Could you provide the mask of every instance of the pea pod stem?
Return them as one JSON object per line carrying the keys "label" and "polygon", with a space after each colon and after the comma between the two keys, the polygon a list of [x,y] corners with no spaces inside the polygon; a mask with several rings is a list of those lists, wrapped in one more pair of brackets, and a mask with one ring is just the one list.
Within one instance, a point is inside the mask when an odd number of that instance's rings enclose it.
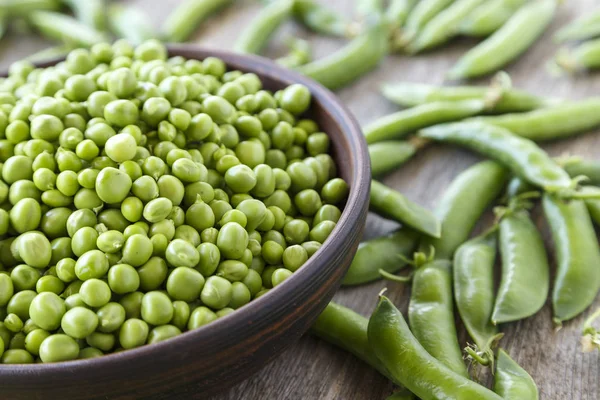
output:
{"label": "pea pod stem", "polygon": [[76,18],[84,24],[100,31],[106,30],[107,26],[107,15],[105,11],[106,5],[104,0],[62,0],[73,12]]}
{"label": "pea pod stem", "polygon": [[600,349],[600,333],[593,325],[596,320],[600,319],[600,308],[598,308],[585,320],[582,329],[582,339],[581,337],[582,351],[585,352],[590,352],[596,349]]}
{"label": "pea pod stem", "polygon": [[49,11],[35,11],[28,16],[28,20],[30,24],[46,37],[64,42],[68,44],[81,45],[79,46],[90,47],[95,44],[106,41],[106,36],[102,33],[91,27],[85,25],[71,17],[60,13]]}
{"label": "pea pod stem", "polygon": [[458,34],[459,27],[462,21],[478,6],[484,1],[482,0],[456,0],[429,21],[410,44],[406,47],[406,51],[413,54],[438,46],[446,42]]}
{"label": "pea pod stem", "polygon": [[382,22],[369,27],[368,31],[358,36],[345,46],[332,54],[319,60],[314,61],[298,68],[299,72],[315,80],[331,90],[338,89],[354,81],[359,77],[375,68],[386,55],[388,51],[387,34],[388,29],[386,23]]}
{"label": "pea pod stem", "polygon": [[406,263],[400,256],[408,257],[413,251],[417,244],[418,236],[414,231],[407,229],[400,229],[390,234],[360,243],[351,265],[343,280],[342,285],[348,286],[361,284],[376,280],[381,278],[379,270],[382,269],[387,272],[394,273],[404,267]]}
{"label": "pea pod stem", "polygon": [[496,370],[493,391],[505,399],[522,399],[535,400],[539,399],[539,395],[537,386],[530,375],[512,359],[503,349],[499,349],[496,365]]}
{"label": "pea pod stem", "polygon": [[391,114],[378,119],[367,125],[364,129],[364,133],[367,143],[371,144],[379,141],[399,139],[410,133],[414,132],[422,128],[445,122],[456,121],[481,113],[485,107],[484,101],[478,100],[463,100],[461,101],[444,101],[427,103]]}
{"label": "pea pod stem", "polygon": [[520,7],[528,1],[526,0],[488,0],[476,8],[460,25],[459,32],[464,35],[478,37],[484,37],[490,35],[503,26],[516,11]]}
{"label": "pea pod stem", "polygon": [[373,180],[371,184],[370,209],[380,215],[386,217],[391,218],[429,236],[436,237],[440,237],[441,231],[440,222],[430,211],[408,199],[399,192],[392,189],[379,182]]}
{"label": "pea pod stem", "polygon": [[550,227],[555,247],[555,257],[557,265],[557,269],[552,296],[553,309],[555,322],[559,324],[563,321],[571,319],[578,315],[592,304],[600,288],[600,271],[597,267],[600,263],[600,251],[589,213],[583,201],[579,200],[565,201],[550,194],[544,194],[542,203],[546,219]]}
{"label": "pea pod stem", "polygon": [[557,0],[537,0],[528,3],[522,7],[499,29],[488,38],[466,53],[448,73],[446,78],[456,80],[476,77],[495,72],[516,58],[531,46],[544,31],[554,16],[557,5]]}
{"label": "pea pod stem", "polygon": [[293,4],[293,0],[279,0],[271,3],[264,7],[254,19],[246,28],[241,31],[239,36],[234,45],[234,51],[249,54],[258,54],[264,48],[275,31],[287,20],[291,17]]}
{"label": "pea pod stem", "polygon": [[432,400],[443,398],[462,400],[472,399],[489,400],[500,400],[501,397],[466,377],[454,372],[429,354],[411,332],[404,318],[398,309],[384,296],[380,296],[379,302],[369,321],[368,330],[368,340],[374,353],[394,378],[399,381],[410,391],[423,400]]}
{"label": "pea pod stem", "polygon": [[133,44],[138,45],[149,39],[157,38],[158,36],[149,22],[147,15],[140,9],[131,5],[127,6],[118,4],[114,4],[109,7],[109,21],[111,30],[119,37],[127,40]]}
{"label": "pea pod stem", "polygon": [[600,10],[594,10],[575,20],[561,28],[554,36],[555,42],[562,43],[568,41],[582,40],[589,39],[600,35]]}
{"label": "pea pod stem", "polygon": [[465,122],[434,126],[420,131],[419,135],[424,138],[463,146],[496,160],[512,170],[515,174],[525,179],[530,183],[547,191],[556,191],[572,189],[572,183],[568,174],[540,148],[531,140],[518,136],[504,128],[479,122]]}
{"label": "pea pod stem", "polygon": [[225,6],[230,4],[233,0],[184,0],[172,11],[162,25],[161,30],[165,39],[172,42],[184,42],[191,36],[201,22],[209,16]]}

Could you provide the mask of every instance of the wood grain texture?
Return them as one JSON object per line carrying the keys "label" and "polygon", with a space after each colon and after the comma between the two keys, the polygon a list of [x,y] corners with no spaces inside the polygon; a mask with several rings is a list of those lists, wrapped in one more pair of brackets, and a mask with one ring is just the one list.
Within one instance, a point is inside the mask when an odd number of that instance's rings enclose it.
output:
{"label": "wood grain texture", "polygon": [[[304,399],[383,399],[393,391],[393,385],[375,371],[348,354],[312,337],[306,336],[256,375],[213,400]],[[579,349],[579,334],[584,315],[569,322],[558,333],[553,330],[549,301],[545,308],[533,318],[500,327],[506,334],[501,344],[515,360],[528,371],[539,385],[541,398],[545,400],[594,400],[600,398],[600,353],[582,354]],[[392,80],[435,83],[443,83],[443,75],[475,41],[465,39],[457,41],[425,55],[409,58],[397,55],[388,57],[379,68],[351,86],[339,91],[338,95],[363,124],[398,109],[382,98],[377,89],[380,82]],[[507,68],[516,86],[539,94],[573,99],[600,94],[600,73],[574,77],[554,77],[546,70],[545,63],[557,49],[550,36],[564,23],[599,6],[598,0],[568,0],[560,6],[557,17],[541,40],[516,62]],[[451,180],[461,171],[479,159],[464,150],[440,146],[434,146],[426,149],[401,169],[385,178],[385,182],[400,190],[413,200],[432,208]],[[241,26],[249,22],[261,6],[256,1],[240,0],[237,4],[206,23],[197,33],[195,41],[218,48],[231,48]],[[363,286],[340,290],[335,300],[365,315],[372,311],[378,291],[388,285],[390,298],[403,310],[407,309],[408,291],[400,285],[379,282]],[[312,39],[316,57],[326,55],[343,44],[342,40],[317,37],[290,23],[281,29],[265,54],[274,58],[285,53],[284,38],[291,34]],[[600,157],[600,131],[569,140],[543,145],[552,155],[568,152],[592,158]],[[44,47],[45,43],[39,39],[23,36],[17,38],[13,36],[1,41],[2,66]],[[138,0],[131,2],[142,6],[156,24],[160,23],[177,0]],[[377,236],[394,228],[394,223],[370,215],[365,238]],[[350,16],[357,0],[326,0],[327,4]],[[533,214],[543,234],[548,250],[552,249],[547,228],[538,207]],[[465,332],[461,331],[461,340],[466,340]],[[594,306],[600,306],[600,297]]]}

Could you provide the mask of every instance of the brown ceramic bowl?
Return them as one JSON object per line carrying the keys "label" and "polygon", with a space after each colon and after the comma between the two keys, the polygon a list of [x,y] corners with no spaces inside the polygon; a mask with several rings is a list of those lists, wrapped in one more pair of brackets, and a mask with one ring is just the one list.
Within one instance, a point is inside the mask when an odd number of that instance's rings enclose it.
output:
{"label": "brown ceramic bowl", "polygon": [[51,364],[19,365],[0,365],[0,399],[127,399],[131,398],[174,399],[199,399],[230,388],[251,375],[280,354],[306,332],[337,290],[357,248],[366,219],[370,182],[370,166],[366,145],[359,126],[349,112],[332,93],[318,84],[296,73],[286,70],[263,58],[203,49],[193,46],[170,46],[170,54],[201,60],[211,55],[224,59],[230,69],[256,73],[268,89],[275,90],[294,83],[301,83],[310,88],[313,98],[311,115],[331,137],[333,154],[340,174],[350,185],[350,195],[337,226],[321,249],[300,269],[279,286],[233,313],[206,326],[183,334],[167,341],[93,359]]}

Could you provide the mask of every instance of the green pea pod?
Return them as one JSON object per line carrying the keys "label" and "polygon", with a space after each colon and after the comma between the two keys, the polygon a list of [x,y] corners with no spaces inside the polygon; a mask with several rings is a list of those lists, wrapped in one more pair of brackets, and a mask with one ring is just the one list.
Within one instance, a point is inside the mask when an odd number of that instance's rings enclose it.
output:
{"label": "green pea pod", "polygon": [[398,29],[404,26],[409,14],[418,2],[418,0],[391,0],[385,12],[385,17],[388,21],[392,29]]}
{"label": "green pea pod", "polygon": [[556,42],[563,42],[589,39],[600,35],[600,10],[594,10],[596,11],[586,12],[583,16],[568,24],[555,33],[554,38]]}
{"label": "green pea pod", "polygon": [[[574,73],[588,70],[592,70],[600,68],[600,39],[595,39],[586,42],[573,48],[564,48],[559,50],[555,58],[556,64],[564,70],[568,72]],[[600,26],[597,30],[600,31]]]}
{"label": "green pea pod", "polygon": [[447,189],[439,203],[435,213],[442,222],[442,233],[440,239],[427,238],[421,241],[420,246],[421,251],[427,252],[432,246],[435,250],[435,257],[442,259],[450,259],[458,247],[468,239],[473,228],[492,201],[499,196],[508,178],[508,171],[500,165],[492,161],[484,161],[474,165],[457,176]]}
{"label": "green pea pod", "polygon": [[39,51],[32,54],[26,57],[27,60],[33,63],[39,63],[58,58],[67,56],[66,55],[74,48],[69,45],[60,45],[58,46],[50,47]]}
{"label": "green pea pod", "polygon": [[162,25],[161,30],[165,39],[172,42],[184,42],[191,36],[200,23],[206,19],[210,15],[227,5],[231,4],[233,0],[184,0],[170,13]]}
{"label": "green pea pod", "polygon": [[369,343],[367,336],[368,319],[350,309],[333,302],[330,302],[311,327],[310,332],[324,340],[353,354],[360,359],[376,369],[383,375],[398,384],[398,381],[389,375],[386,369],[374,354]]}
{"label": "green pea pod", "polygon": [[585,200],[585,203],[589,213],[592,220],[596,225],[600,225],[600,200],[594,199],[588,199],[590,200]]}
{"label": "green pea pod", "polygon": [[277,28],[282,25],[285,21],[291,17],[293,4],[293,0],[279,0],[271,3],[264,7],[261,11],[247,27],[242,30],[237,40],[234,45],[234,51],[249,54],[258,54],[265,46]]}
{"label": "green pea pod", "polygon": [[430,355],[413,335],[399,310],[385,296],[381,296],[378,304],[369,321],[368,328],[368,339],[373,352],[393,377],[418,397],[424,400],[450,399],[457,400],[498,400],[502,398],[484,387],[464,376],[453,372],[442,363]]}
{"label": "green pea pod", "polygon": [[446,260],[434,260],[416,268],[412,280],[412,287],[408,313],[410,328],[416,338],[429,354],[441,362],[455,373],[468,377],[468,373],[463,359],[456,332],[453,309],[451,263]]}
{"label": "green pea pod", "polygon": [[364,129],[364,134],[368,144],[380,141],[398,139],[423,128],[445,122],[456,121],[481,113],[485,108],[485,103],[480,100],[463,100],[465,101],[435,102],[428,103],[404,110],[382,117],[367,125]]}
{"label": "green pea pod", "polygon": [[432,19],[452,2],[454,0],[420,0],[415,6],[409,14],[406,21],[403,37],[401,40],[400,46],[406,45],[412,38],[416,36],[419,31]]}
{"label": "green pea pod", "polygon": [[448,73],[447,78],[455,80],[477,77],[497,71],[516,58],[530,47],[544,31],[553,19],[557,5],[557,0],[539,0],[529,2],[518,10],[504,25],[488,38],[466,53]]}
{"label": "green pea pod", "polygon": [[496,365],[496,370],[493,391],[504,399],[509,400],[525,399],[530,400],[535,400],[539,399],[538,389],[531,376],[511,358],[504,350],[499,349]]}
{"label": "green pea pod", "polygon": [[362,284],[382,278],[379,269],[392,273],[396,272],[406,265],[406,262],[402,260],[402,256],[409,258],[416,246],[418,237],[415,232],[405,229],[401,229],[390,234],[360,243],[357,251],[342,284],[346,286]]}
{"label": "green pea pod", "polygon": [[384,10],[384,4],[383,0],[356,0],[356,11],[357,15],[361,18],[368,18],[375,15],[375,16],[382,15]]}
{"label": "green pea pod", "polygon": [[474,118],[473,121],[484,123],[508,129],[513,133],[522,137],[535,141],[551,140],[569,137],[592,130],[600,126],[600,98],[594,97],[580,101],[567,103],[524,113],[507,114],[498,116],[486,116]]}
{"label": "green pea pod", "polygon": [[295,19],[314,32],[325,35],[344,37],[350,35],[350,23],[338,13],[313,0],[295,0],[293,7],[293,15]]}
{"label": "green pea pod", "polygon": [[307,63],[311,61],[311,46],[309,42],[305,40],[296,38],[292,38],[288,41],[288,45],[290,49],[289,53],[286,55],[277,59],[276,62],[281,65],[287,68],[296,68]]}
{"label": "green pea pod", "polygon": [[0,4],[0,14],[9,17],[25,17],[34,11],[40,11],[44,10],[49,11],[57,11],[60,7],[60,2],[57,0],[3,0]]}
{"label": "green pea pod", "polygon": [[440,125],[424,129],[419,132],[420,137],[463,146],[498,161],[510,169],[516,174],[530,183],[547,191],[567,190],[571,188],[571,180],[568,174],[540,148],[531,140],[517,136],[505,128],[478,122],[466,122]]}
{"label": "green pea pod", "polygon": [[106,3],[104,0],[62,0],[73,12],[76,18],[77,19],[86,25],[101,31],[105,30],[107,25],[107,16],[105,11]]}
{"label": "green pea pod", "polygon": [[415,40],[407,46],[408,53],[417,53],[440,45],[446,42],[458,34],[460,25],[469,14],[485,0],[456,0],[429,21],[424,27],[422,31],[416,36]]}
{"label": "green pea pod", "polygon": [[[438,102],[445,102],[467,100],[479,100],[488,102],[486,111],[500,113],[529,111],[549,105],[557,100],[542,98],[517,89],[503,88],[499,91],[494,87],[464,86],[441,86],[419,83],[400,82],[396,83],[388,83],[381,86],[381,93],[390,101],[403,107],[411,107],[427,103]],[[492,94],[497,97],[491,105],[487,100]],[[499,97],[495,95],[499,92]]]}
{"label": "green pea pod", "polygon": [[600,162],[593,160],[588,160],[577,158],[573,158],[565,160],[558,160],[568,174],[573,178],[580,176],[584,176],[588,178],[587,183],[595,185],[600,185]]}
{"label": "green pea pod", "polygon": [[388,50],[387,30],[387,24],[382,22],[371,26],[368,31],[352,40],[349,44],[325,58],[317,60],[298,68],[299,72],[315,80],[330,89],[338,89],[354,81],[359,77],[375,68],[379,63],[387,54]]}
{"label": "green pea pod", "polygon": [[494,304],[494,265],[497,249],[496,231],[468,240],[458,248],[454,256],[453,271],[454,296],[459,314],[470,336],[479,350],[488,351],[490,346],[498,334],[498,328],[490,322]]}
{"label": "green pea pod", "polygon": [[600,250],[588,211],[583,200],[576,200],[564,201],[550,194],[544,194],[542,202],[546,219],[550,227],[555,247],[555,256],[557,268],[552,297],[554,318],[558,323],[575,317],[592,304],[600,288]]}
{"label": "green pea pod", "polygon": [[419,145],[409,141],[387,141],[372,144],[368,146],[369,155],[371,160],[371,172],[374,177],[379,176],[396,169],[410,159],[415,154],[419,147]]}
{"label": "green pea pod", "polygon": [[415,203],[412,202],[400,193],[376,181],[372,181],[370,196],[370,209],[381,216],[393,219],[429,236],[436,237],[440,237],[441,231],[441,225],[438,219],[428,210]]}
{"label": "green pea pod", "polygon": [[112,4],[109,9],[109,21],[111,30],[119,37],[127,40],[133,44],[138,45],[149,39],[157,38],[158,36],[148,18],[142,10],[133,6],[125,6],[118,4]]}
{"label": "green pea pod", "polygon": [[51,39],[62,41],[68,44],[74,44],[89,47],[97,43],[103,42],[107,40],[106,36],[102,33],[93,28],[83,24],[75,19],[69,16],[60,13],[48,11],[37,11],[30,14],[28,18],[29,23],[43,35]]}
{"label": "green pea pod", "polygon": [[459,31],[462,35],[478,37],[484,37],[490,35],[503,26],[518,9],[528,1],[526,0],[488,0],[475,9],[461,24]]}
{"label": "green pea pod", "polygon": [[[502,260],[502,275],[491,319],[493,324],[503,323],[522,319],[534,314],[542,308],[548,295],[549,281],[549,267],[542,237],[525,210],[515,211],[509,210],[502,218],[499,224],[499,231],[500,249]],[[535,285],[530,284],[535,281]]]}

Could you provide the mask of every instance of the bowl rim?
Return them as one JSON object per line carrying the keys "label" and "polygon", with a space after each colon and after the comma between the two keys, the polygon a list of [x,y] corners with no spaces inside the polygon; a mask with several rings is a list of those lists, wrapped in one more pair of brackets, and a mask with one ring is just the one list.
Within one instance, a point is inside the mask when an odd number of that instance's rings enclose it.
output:
{"label": "bowl rim", "polygon": [[[220,58],[228,66],[244,71],[240,65],[245,65],[246,69],[257,74],[261,80],[265,77],[286,84],[299,83],[308,87],[311,93],[313,102],[316,100],[323,105],[323,110],[329,113],[343,132],[350,152],[359,155],[352,163],[353,176],[347,201],[340,218],[330,236],[315,254],[319,254],[339,248],[346,239],[339,232],[356,227],[362,209],[368,201],[371,176],[369,157],[367,146],[360,126],[351,112],[334,93],[317,82],[294,71],[287,69],[264,57],[239,53],[193,44],[167,44],[169,56],[176,56],[183,52],[197,53],[200,60],[210,56]],[[231,313],[204,326],[188,331],[164,341],[89,359],[81,359],[52,363],[16,364],[8,365],[0,363],[0,377],[8,378],[13,377],[48,375],[75,369],[90,370],[100,368],[110,368],[114,365],[124,363],[143,355],[167,351],[171,348],[200,343],[203,336],[226,332],[233,326],[240,326],[252,320],[252,316],[270,309],[269,305],[285,299],[285,293],[299,286],[305,286],[311,275],[319,273],[317,258],[311,257],[304,265],[278,286]],[[47,67],[63,61],[66,57],[60,57],[33,65],[37,67]],[[0,76],[7,76],[7,71],[1,71]],[[358,163],[361,159],[368,162]]]}

